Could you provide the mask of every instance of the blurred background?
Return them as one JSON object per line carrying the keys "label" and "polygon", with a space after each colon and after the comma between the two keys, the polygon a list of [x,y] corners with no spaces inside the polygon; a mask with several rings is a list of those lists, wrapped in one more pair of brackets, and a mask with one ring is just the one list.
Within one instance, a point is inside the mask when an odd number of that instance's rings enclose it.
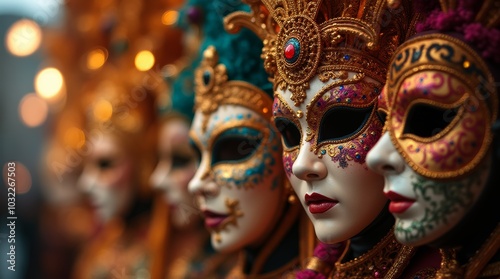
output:
{"label": "blurred background", "polygon": [[[45,1],[29,0],[16,1],[0,0],[0,7],[0,117],[0,156],[3,172],[3,180],[0,198],[0,214],[2,222],[0,229],[0,278],[35,278],[40,269],[37,259],[40,255],[39,229],[43,196],[40,168],[40,161],[46,142],[49,124],[54,116],[47,104],[43,99],[43,92],[35,93],[35,78],[44,67],[45,57],[42,48],[42,27],[55,26],[61,21],[62,15],[61,2],[54,0]],[[8,162],[16,162],[16,172],[20,178],[16,184],[16,209],[15,213],[17,217],[15,230],[16,234],[16,271],[12,272],[8,268],[7,255],[9,246],[8,241],[9,228],[7,226],[7,187],[6,175]]]}
{"label": "blurred background", "polygon": [[[79,250],[94,233],[94,222],[88,204],[76,186],[82,167],[84,148],[92,131],[85,128],[89,96],[82,89],[88,80],[94,79],[104,65],[111,64],[120,69],[130,69],[141,74],[135,74],[135,78],[143,77],[162,76],[164,66],[180,57],[182,50],[178,47],[180,38],[171,27],[175,22],[180,1],[123,1],[113,0],[95,1],[53,0],[0,0],[0,163],[2,167],[2,183],[0,193],[0,278],[69,278]],[[11,162],[15,163],[16,182],[15,213],[8,212],[8,167]],[[8,226],[10,215],[15,217],[15,271],[9,270],[10,237],[13,233]],[[105,104],[91,111],[95,117],[106,118],[111,111]],[[154,95],[157,105],[161,106],[165,98],[161,92]],[[132,118],[127,125],[137,121]]]}

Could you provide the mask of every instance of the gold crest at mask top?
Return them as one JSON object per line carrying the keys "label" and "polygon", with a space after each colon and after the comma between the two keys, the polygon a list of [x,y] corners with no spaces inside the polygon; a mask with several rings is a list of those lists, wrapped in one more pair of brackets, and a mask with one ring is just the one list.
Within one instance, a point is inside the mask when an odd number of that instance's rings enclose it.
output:
{"label": "gold crest at mask top", "polygon": [[317,75],[322,82],[332,79],[342,79],[349,83],[347,71],[363,74],[381,83],[385,82],[387,66],[391,57],[398,45],[414,32],[414,23],[418,15],[412,12],[409,1],[402,2],[397,9],[390,9],[385,0],[351,1],[327,1],[273,0],[255,1],[247,1],[252,7],[252,13],[237,12],[226,17],[225,22],[226,29],[231,32],[236,32],[243,26],[252,29],[264,42],[263,52],[262,56],[266,70],[273,79],[275,89],[290,90],[295,105],[299,106],[305,99],[310,80]]}
{"label": "gold crest at mask top", "polygon": [[219,57],[217,51],[213,46],[209,46],[204,52],[202,61],[200,65],[196,70],[195,75],[195,110],[199,110],[205,115],[202,126],[203,131],[206,131],[209,115],[216,111],[221,105],[226,104],[239,105],[250,109],[258,113],[266,119],[271,119],[271,114],[272,100],[266,93],[257,87],[245,81],[234,80],[228,81],[227,71],[224,64],[219,64]]}

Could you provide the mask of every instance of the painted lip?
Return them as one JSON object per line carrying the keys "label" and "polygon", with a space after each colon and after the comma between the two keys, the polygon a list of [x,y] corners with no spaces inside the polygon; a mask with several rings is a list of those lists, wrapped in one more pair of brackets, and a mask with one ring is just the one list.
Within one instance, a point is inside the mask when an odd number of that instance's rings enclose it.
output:
{"label": "painted lip", "polygon": [[311,195],[307,194],[305,196],[305,201],[307,205],[310,212],[310,213],[314,214],[318,214],[323,213],[327,211],[333,207],[338,203],[338,201],[327,197],[322,195],[315,192],[314,191]]}
{"label": "painted lip", "polygon": [[205,222],[205,226],[209,228],[216,228],[222,224],[229,216],[229,215],[219,213],[208,210],[202,210],[202,212],[205,218],[204,217]]}
{"label": "painted lip", "polygon": [[415,201],[414,199],[411,199],[403,196],[395,192],[390,191],[386,193],[384,193],[386,197],[390,199],[391,201],[389,205],[389,211],[392,213],[399,214],[404,212],[409,208],[412,206]]}

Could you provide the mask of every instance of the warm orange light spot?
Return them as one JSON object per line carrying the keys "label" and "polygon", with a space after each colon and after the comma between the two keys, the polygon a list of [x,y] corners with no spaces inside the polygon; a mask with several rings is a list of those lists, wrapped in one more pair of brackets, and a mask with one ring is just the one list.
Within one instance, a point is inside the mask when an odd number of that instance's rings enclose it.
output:
{"label": "warm orange light spot", "polygon": [[93,113],[97,121],[104,122],[110,119],[112,115],[113,111],[113,109],[112,105],[109,101],[105,100],[102,100],[98,101],[94,108]]}
{"label": "warm orange light spot", "polygon": [[138,52],[135,58],[135,64],[136,68],[140,71],[146,71],[152,68],[155,62],[155,58],[153,54],[149,51],[145,50]]}
{"label": "warm orange light spot", "polygon": [[36,51],[39,47],[41,43],[42,37],[42,33],[41,29],[37,23],[31,20],[23,19],[14,23],[9,29],[6,34],[5,41],[6,47],[9,52],[13,55],[18,56],[26,56],[30,55]]}
{"label": "warm orange light spot", "polygon": [[22,122],[29,127],[35,127],[40,125],[46,120],[48,113],[48,106],[46,102],[35,94],[31,93],[23,97],[19,105],[19,112]]}
{"label": "warm orange light spot", "polygon": [[49,99],[54,97],[61,92],[64,84],[63,76],[59,70],[55,68],[45,68],[38,73],[35,78],[35,90],[39,96],[45,99]]}
{"label": "warm orange light spot", "polygon": [[5,184],[8,188],[12,188],[18,194],[23,194],[28,192],[31,188],[32,184],[32,180],[30,171],[21,163],[17,161],[13,161],[11,162],[7,162],[3,167],[3,177]]}
{"label": "warm orange light spot", "polygon": [[162,23],[167,26],[172,25],[177,21],[178,17],[178,12],[176,11],[170,10],[163,13],[162,18]]}
{"label": "warm orange light spot", "polygon": [[66,144],[70,147],[74,149],[79,149],[83,147],[85,143],[86,140],[84,132],[80,129],[75,127],[70,127],[65,133],[64,140]]}
{"label": "warm orange light spot", "polygon": [[87,58],[87,68],[93,70],[99,69],[99,68],[103,66],[107,59],[107,51],[104,50],[106,49],[102,49],[98,48],[88,53]]}

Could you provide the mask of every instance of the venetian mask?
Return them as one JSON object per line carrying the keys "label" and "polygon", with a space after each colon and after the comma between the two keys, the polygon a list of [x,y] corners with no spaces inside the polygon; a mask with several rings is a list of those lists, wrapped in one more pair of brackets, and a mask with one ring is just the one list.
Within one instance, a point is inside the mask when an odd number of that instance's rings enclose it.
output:
{"label": "venetian mask", "polygon": [[83,171],[79,179],[78,183],[83,192],[89,196],[90,202],[101,222],[104,223],[121,215],[128,209],[135,193],[134,186],[134,164],[132,159],[116,138],[110,134],[102,133],[88,145],[89,154],[84,161]]}
{"label": "venetian mask", "polygon": [[283,162],[286,174],[315,228],[316,234],[321,241],[331,243],[341,242],[356,236],[369,226],[384,209],[388,200],[382,193],[383,177],[369,170],[365,163],[366,155],[380,137],[383,125],[376,115],[376,101],[385,80],[387,65],[392,54],[399,44],[412,29],[412,19],[411,2],[399,2],[392,8],[388,8],[385,1],[374,0],[370,1],[351,1],[348,5],[341,1],[266,1],[251,3],[252,14],[235,14],[225,20],[227,29],[234,31],[243,26],[251,28],[260,36],[264,44],[261,57],[264,61],[264,67],[272,79],[274,87],[273,121],[283,138]]}
{"label": "venetian mask", "polygon": [[268,236],[281,215],[286,199],[284,191],[283,170],[280,163],[281,150],[280,137],[270,121],[271,98],[260,89],[247,82],[241,81],[227,81],[226,69],[223,64],[218,64],[218,54],[212,46],[204,52],[204,60],[196,73],[196,110],[190,133],[191,138],[201,157],[200,165],[188,188],[196,197],[205,218],[205,224],[211,234],[212,244],[217,251],[232,251],[260,245]]}
{"label": "venetian mask", "polygon": [[382,192],[383,178],[366,167],[365,162],[366,154],[379,138],[383,127],[375,112],[376,99],[379,93],[380,84],[373,80],[350,72],[348,77],[323,83],[315,76],[310,82],[310,88],[306,92],[304,101],[297,105],[292,98],[293,94],[287,90],[277,90],[273,107],[273,116],[275,125],[282,134],[284,150],[283,155],[283,162],[286,174],[313,224],[318,238],[323,242],[334,243],[346,240],[354,236],[370,224],[383,209],[387,201]]}
{"label": "venetian mask", "polygon": [[478,199],[486,184],[491,167],[491,155],[488,153],[492,137],[490,128],[497,116],[497,104],[496,93],[488,86],[493,84],[493,79],[483,60],[468,45],[453,37],[442,34],[428,34],[411,39],[400,47],[394,57],[389,70],[388,81],[383,93],[382,104],[387,113],[385,132],[382,138],[369,153],[367,160],[370,168],[385,176],[384,192],[391,201],[389,209],[396,218],[395,236],[403,244],[419,245],[432,242],[453,228],[467,213]]}
{"label": "venetian mask", "polygon": [[285,195],[283,191],[283,172],[280,165],[280,143],[277,134],[269,122],[261,116],[248,108],[232,105],[224,105],[211,115],[208,124],[207,130],[203,133],[202,124],[204,116],[197,112],[193,121],[191,137],[201,154],[201,164],[189,186],[192,193],[197,196],[200,208],[205,216],[205,225],[211,233],[213,246],[220,251],[229,251],[258,244],[269,232],[274,226],[273,222],[279,217]]}
{"label": "venetian mask", "polygon": [[172,224],[178,228],[186,227],[192,224],[198,213],[193,204],[193,199],[188,191],[188,184],[196,172],[196,155],[190,144],[189,137],[189,125],[186,120],[179,117],[171,117],[164,121],[160,129],[158,149],[159,160],[155,169],[150,178],[150,182],[154,187],[162,192],[166,201],[170,208]]}

